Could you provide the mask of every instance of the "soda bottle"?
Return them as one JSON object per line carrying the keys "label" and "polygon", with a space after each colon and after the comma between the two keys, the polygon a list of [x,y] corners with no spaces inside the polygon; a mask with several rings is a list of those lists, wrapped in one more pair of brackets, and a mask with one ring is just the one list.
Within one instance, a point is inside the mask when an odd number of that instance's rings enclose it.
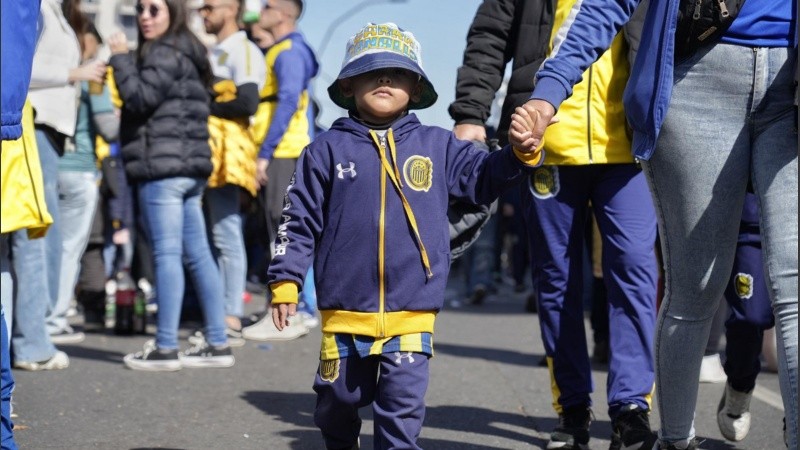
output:
{"label": "soda bottle", "polygon": [[115,334],[126,335],[133,334],[134,330],[134,308],[136,293],[136,287],[130,274],[129,269],[122,269],[116,274],[117,284],[117,288],[115,296],[115,323],[114,330]]}
{"label": "soda bottle", "polygon": [[146,334],[147,317],[146,304],[146,300],[144,292],[141,290],[137,290],[134,302],[133,321],[133,332],[139,334]]}

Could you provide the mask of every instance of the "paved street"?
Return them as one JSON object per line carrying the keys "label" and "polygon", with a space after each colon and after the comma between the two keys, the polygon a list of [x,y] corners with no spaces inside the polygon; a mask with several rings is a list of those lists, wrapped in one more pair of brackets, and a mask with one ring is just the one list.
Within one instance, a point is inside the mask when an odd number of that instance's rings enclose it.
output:
{"label": "paved street", "polygon": [[[144,373],[125,369],[121,357],[140,348],[146,337],[121,337],[110,335],[89,335],[82,344],[60,347],[72,357],[68,370],[36,373],[14,371],[17,384],[14,400],[17,441],[22,449],[146,449],[316,449],[325,448],[312,420],[315,398],[311,386],[317,363],[320,332],[316,328],[307,336],[291,342],[252,343],[235,350],[236,366],[230,369],[187,369],[174,373]],[[488,298],[483,306],[464,306],[445,310],[438,318],[427,413],[420,444],[425,449],[520,449],[543,448],[557,419],[552,409],[547,369],[536,366],[543,353],[536,316],[523,312],[523,294],[506,293]],[[715,410],[724,385],[701,384],[696,422],[703,449],[782,449],[780,396],[776,374],[762,374],[752,406],[753,426],[748,439],[735,445],[724,441],[716,427]],[[596,390],[591,449],[607,449],[611,426],[604,405],[605,367],[595,367],[594,376]],[[362,448],[372,449],[372,424],[369,409],[363,411]],[[249,309],[263,305],[263,298],[255,298]],[[656,412],[651,421],[657,427]]]}

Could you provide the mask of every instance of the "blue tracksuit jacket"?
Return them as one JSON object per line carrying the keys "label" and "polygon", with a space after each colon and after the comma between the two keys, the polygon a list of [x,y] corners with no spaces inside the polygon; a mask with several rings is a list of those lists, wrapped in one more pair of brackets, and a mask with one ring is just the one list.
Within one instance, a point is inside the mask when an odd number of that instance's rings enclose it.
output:
{"label": "blue tracksuit jacket", "polygon": [[490,203],[506,189],[523,180],[527,172],[525,158],[508,147],[490,154],[477,149],[470,142],[457,140],[449,130],[421,125],[414,114],[409,114],[394,123],[386,136],[385,146],[368,127],[351,118],[339,119],[304,150],[286,196],[283,216],[276,242],[276,254],[268,270],[269,284],[290,280],[301,287],[308,266],[313,262],[324,332],[383,337],[433,331],[434,316],[442,306],[450,262],[447,212],[449,195],[476,203]]}

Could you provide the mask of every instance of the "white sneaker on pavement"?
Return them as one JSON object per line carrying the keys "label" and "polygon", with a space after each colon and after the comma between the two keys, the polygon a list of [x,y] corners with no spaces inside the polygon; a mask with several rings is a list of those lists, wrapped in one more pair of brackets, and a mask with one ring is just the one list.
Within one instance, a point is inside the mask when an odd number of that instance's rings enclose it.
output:
{"label": "white sneaker on pavement", "polygon": [[740,392],[733,389],[730,384],[726,383],[725,389],[719,404],[717,415],[717,422],[721,433],[726,439],[736,442],[743,440],[749,432],[751,421],[751,414],[749,411],[750,402],[752,397],[752,392]]}
{"label": "white sneaker on pavement", "polygon": [[289,326],[280,331],[274,326],[271,313],[267,313],[259,320],[255,324],[242,328],[242,335],[245,339],[258,341],[279,340],[292,340],[309,333],[309,329],[304,323],[303,318],[298,314],[289,318]]}
{"label": "white sneaker on pavement", "polygon": [[66,369],[69,365],[69,357],[62,351],[56,351],[54,355],[50,359],[40,362],[14,361],[14,367],[20,369],[31,371],[54,370]]}
{"label": "white sneaker on pavement", "polygon": [[714,354],[712,355],[704,356],[701,365],[699,377],[699,382],[704,383],[721,383],[726,381],[727,377],[722,366],[719,354]]}

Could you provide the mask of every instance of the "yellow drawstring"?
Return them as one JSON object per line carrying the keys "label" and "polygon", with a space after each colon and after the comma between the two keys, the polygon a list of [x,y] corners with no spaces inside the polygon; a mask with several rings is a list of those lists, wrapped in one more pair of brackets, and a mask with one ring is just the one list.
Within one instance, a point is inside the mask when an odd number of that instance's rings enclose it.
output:
{"label": "yellow drawstring", "polygon": [[408,221],[414,233],[417,242],[419,246],[420,255],[425,269],[427,278],[431,278],[433,276],[427,252],[421,238],[415,216],[409,203],[402,190],[402,186],[400,180],[400,175],[398,167],[396,163],[396,150],[391,128],[387,134],[387,140],[393,160],[391,166],[386,156],[385,147],[380,143],[380,139],[374,130],[370,130],[370,134],[378,149],[382,165],[385,171],[388,175],[400,197]]}

